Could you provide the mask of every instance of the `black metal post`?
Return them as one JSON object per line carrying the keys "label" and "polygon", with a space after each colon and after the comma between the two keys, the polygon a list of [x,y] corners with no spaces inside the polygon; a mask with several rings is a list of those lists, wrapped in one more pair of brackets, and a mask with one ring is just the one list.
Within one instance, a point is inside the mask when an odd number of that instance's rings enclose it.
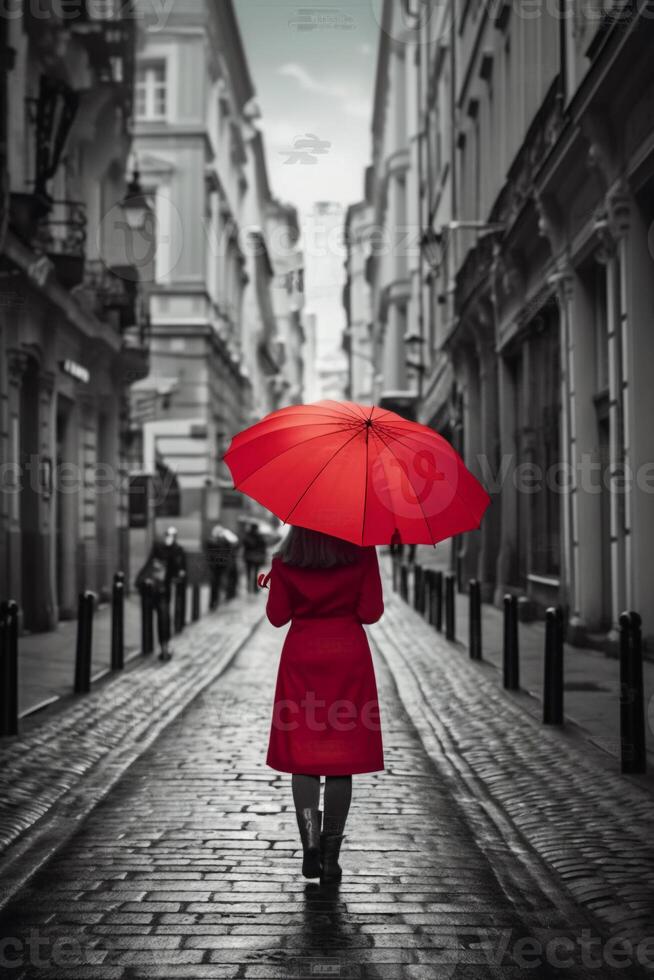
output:
{"label": "black metal post", "polygon": [[455,640],[455,635],[456,631],[455,624],[455,589],[456,577],[454,573],[448,573],[445,578],[445,635],[448,640]]}
{"label": "black metal post", "polygon": [[422,572],[422,567],[414,563],[413,574],[413,606],[414,610],[419,611],[420,607],[421,576]]}
{"label": "black metal post", "polygon": [[175,580],[174,613],[175,632],[178,633],[182,632],[186,624],[186,596],[187,588],[186,573],[181,570]]}
{"label": "black metal post", "polygon": [[392,587],[394,592],[397,592],[399,588],[399,562],[398,558],[395,554],[391,554],[392,576]]}
{"label": "black metal post", "polygon": [[400,593],[401,597],[404,601],[408,601],[408,567],[404,562],[400,566]]}
{"label": "black metal post", "polygon": [[18,606],[14,600],[7,600],[0,605],[0,736],[12,736],[18,734]]}
{"label": "black metal post", "polygon": [[154,647],[154,582],[150,579],[145,579],[141,589],[141,652],[143,655],[152,654]]}
{"label": "black metal post", "polygon": [[425,572],[424,585],[424,600],[423,611],[426,617],[426,620],[429,625],[432,625],[433,617],[433,570],[428,568]]}
{"label": "black metal post", "polygon": [[440,571],[434,571],[432,602],[434,607],[433,612],[433,622],[435,627],[439,633],[442,629],[443,611],[443,573]]}
{"label": "black metal post", "polygon": [[427,590],[428,586],[427,579],[427,572],[429,571],[421,566],[420,571],[420,580],[419,603],[419,612],[424,617],[426,610]]}
{"label": "black metal post", "polygon": [[91,686],[92,633],[95,602],[95,594],[89,590],[79,595],[78,608],[77,635],[74,687],[74,693],[89,693]]}
{"label": "black metal post", "polygon": [[469,655],[472,660],[482,660],[481,605],[481,591],[480,582],[475,579],[471,579],[469,583]]}
{"label": "black metal post", "polygon": [[197,622],[200,618],[201,612],[201,598],[200,583],[194,583],[192,590],[192,609],[191,613],[193,622]]}
{"label": "black metal post", "polygon": [[504,597],[503,675],[503,684],[505,689],[512,690],[519,690],[519,652],[517,606],[517,597],[506,593]]}
{"label": "black metal post", "polygon": [[621,772],[626,773],[645,773],[647,768],[645,729],[642,651],[641,617],[637,612],[622,612],[619,618],[620,642],[620,685]]}
{"label": "black metal post", "polygon": [[120,572],[115,574],[113,582],[112,597],[111,649],[111,670],[122,670],[124,666],[124,574]]}
{"label": "black metal post", "polygon": [[547,724],[562,725],[564,718],[564,682],[563,659],[563,612],[560,606],[547,608],[545,619],[545,663],[543,709],[543,722]]}

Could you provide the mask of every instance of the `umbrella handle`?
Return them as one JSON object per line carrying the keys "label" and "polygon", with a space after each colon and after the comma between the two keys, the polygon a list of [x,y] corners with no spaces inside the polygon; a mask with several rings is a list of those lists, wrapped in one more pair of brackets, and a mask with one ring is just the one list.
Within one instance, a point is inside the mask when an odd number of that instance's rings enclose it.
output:
{"label": "umbrella handle", "polygon": [[260,573],[257,580],[259,587],[264,588],[269,588],[268,584],[267,584],[269,580],[271,575],[271,570],[266,574]]}

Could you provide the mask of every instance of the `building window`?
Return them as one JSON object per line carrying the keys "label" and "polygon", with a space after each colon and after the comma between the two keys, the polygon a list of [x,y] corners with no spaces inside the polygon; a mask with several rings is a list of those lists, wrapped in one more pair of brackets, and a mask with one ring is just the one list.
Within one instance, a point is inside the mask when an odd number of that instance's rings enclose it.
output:
{"label": "building window", "polygon": [[596,354],[595,362],[596,368],[596,392],[601,393],[609,388],[609,364],[608,353],[609,349],[608,330],[607,287],[606,267],[598,263],[595,268],[594,297],[595,348]]}
{"label": "building window", "polygon": [[138,120],[162,120],[166,118],[167,110],[167,92],[166,63],[162,60],[140,63],[137,70],[135,97],[135,115]]}

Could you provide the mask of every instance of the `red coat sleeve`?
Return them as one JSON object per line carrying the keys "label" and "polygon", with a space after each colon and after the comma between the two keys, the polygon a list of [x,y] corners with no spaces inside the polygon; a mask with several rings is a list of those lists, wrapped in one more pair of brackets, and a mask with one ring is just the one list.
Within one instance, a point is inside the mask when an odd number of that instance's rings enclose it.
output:
{"label": "red coat sleeve", "polygon": [[287,589],[283,577],[283,573],[280,574],[279,564],[280,558],[273,558],[270,577],[269,592],[266,608],[267,617],[273,626],[280,627],[289,622],[292,616],[292,611]]}
{"label": "red coat sleeve", "polygon": [[375,547],[369,547],[364,562],[363,576],[357,606],[357,615],[362,623],[370,624],[378,621],[384,612],[383,592],[377,554]]}

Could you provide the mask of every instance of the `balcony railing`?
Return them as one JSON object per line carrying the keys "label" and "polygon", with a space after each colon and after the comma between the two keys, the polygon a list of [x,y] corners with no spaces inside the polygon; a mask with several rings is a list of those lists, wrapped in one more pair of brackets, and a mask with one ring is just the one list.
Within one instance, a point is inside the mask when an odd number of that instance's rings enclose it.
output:
{"label": "balcony railing", "polygon": [[126,359],[125,374],[133,382],[147,376],[149,369],[150,329],[149,298],[139,281],[138,269],[133,266],[108,266],[100,259],[88,260],[84,282],[85,291],[94,297],[96,315],[120,332],[122,339],[122,352]]}
{"label": "balcony railing", "polygon": [[81,202],[62,200],[53,200],[50,212],[39,220],[31,245],[36,253],[45,254],[52,262],[59,280],[65,288],[70,289],[82,282],[84,277],[87,220],[85,204]]}
{"label": "balcony railing", "polygon": [[103,319],[110,320],[118,330],[125,331],[137,325],[139,313],[137,308],[139,295],[138,270],[131,266],[120,266],[108,267],[100,258],[87,262],[84,282],[85,288],[94,294],[97,314]]}

